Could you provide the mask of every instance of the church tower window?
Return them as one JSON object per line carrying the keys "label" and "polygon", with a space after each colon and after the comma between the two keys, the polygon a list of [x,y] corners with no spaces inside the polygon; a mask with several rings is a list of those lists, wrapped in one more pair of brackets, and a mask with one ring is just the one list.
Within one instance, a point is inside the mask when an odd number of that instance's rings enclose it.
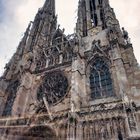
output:
{"label": "church tower window", "polygon": [[96,27],[98,25],[98,21],[96,11],[96,4],[95,0],[90,0],[90,8],[91,18],[93,21]]}
{"label": "church tower window", "polygon": [[90,81],[91,97],[93,99],[97,99],[110,97],[114,95],[113,87],[112,78],[111,80],[111,75],[110,73],[108,64],[101,58],[96,58],[94,62],[92,62],[92,64],[90,68]]}
{"label": "church tower window", "polygon": [[102,5],[102,0],[98,0],[100,5]]}

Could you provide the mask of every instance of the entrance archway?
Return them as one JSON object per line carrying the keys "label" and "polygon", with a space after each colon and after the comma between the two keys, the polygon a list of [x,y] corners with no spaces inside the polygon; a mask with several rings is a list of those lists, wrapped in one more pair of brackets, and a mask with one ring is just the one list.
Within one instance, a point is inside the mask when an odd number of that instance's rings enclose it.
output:
{"label": "entrance archway", "polygon": [[27,139],[25,140],[39,140],[37,139],[42,140],[57,140],[57,137],[55,132],[51,127],[47,126],[35,126],[30,129],[29,130],[29,131],[24,134],[25,138]]}

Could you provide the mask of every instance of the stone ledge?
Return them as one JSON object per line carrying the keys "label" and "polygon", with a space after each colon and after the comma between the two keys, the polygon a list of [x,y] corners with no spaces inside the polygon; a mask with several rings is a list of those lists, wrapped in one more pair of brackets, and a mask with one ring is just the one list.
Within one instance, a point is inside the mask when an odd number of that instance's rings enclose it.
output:
{"label": "stone ledge", "polygon": [[140,140],[140,134],[132,134],[134,135],[130,135],[127,139],[128,140]]}

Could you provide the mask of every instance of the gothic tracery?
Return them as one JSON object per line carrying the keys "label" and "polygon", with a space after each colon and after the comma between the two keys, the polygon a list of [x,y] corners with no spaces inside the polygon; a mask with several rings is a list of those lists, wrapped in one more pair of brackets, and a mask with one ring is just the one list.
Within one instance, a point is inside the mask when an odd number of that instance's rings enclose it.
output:
{"label": "gothic tracery", "polygon": [[113,8],[110,7],[109,0],[79,0],[78,7],[78,14],[76,26],[74,33],[66,36],[64,33],[65,29],[61,30],[59,24],[57,28],[57,17],[55,14],[55,0],[46,0],[44,6],[39,9],[34,21],[28,27],[23,38],[20,43],[16,52],[8,64],[6,65],[4,74],[0,79],[0,137],[4,140],[17,140],[21,139],[32,140],[71,140],[139,140],[140,138],[137,134],[140,133],[140,94],[139,96],[140,88],[140,73],[137,62],[134,55],[132,44],[130,44],[128,34],[125,30],[121,31],[119,23],[115,15]]}
{"label": "gothic tracery", "polygon": [[104,98],[109,97],[114,95],[113,87],[112,82],[111,75],[109,70],[109,66],[107,64],[103,59],[104,58],[95,58],[95,59],[92,63],[91,61],[90,68],[90,82],[91,94],[91,98],[93,99]]}
{"label": "gothic tracery", "polygon": [[66,77],[61,73],[60,72],[56,72],[54,73],[48,73],[45,77],[43,82],[39,88],[38,91],[37,96],[38,94],[38,99],[41,100],[42,100],[42,97],[45,96],[47,100],[47,102],[51,105],[53,105],[57,103],[61,100],[63,99],[63,98],[67,93],[68,85],[68,81]]}

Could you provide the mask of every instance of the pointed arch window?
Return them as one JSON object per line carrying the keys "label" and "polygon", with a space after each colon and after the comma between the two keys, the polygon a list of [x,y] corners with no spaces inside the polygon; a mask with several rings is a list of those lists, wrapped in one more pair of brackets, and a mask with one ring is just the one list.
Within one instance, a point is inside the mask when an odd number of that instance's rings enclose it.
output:
{"label": "pointed arch window", "polygon": [[101,58],[96,58],[94,62],[92,62],[90,69],[90,81],[91,97],[93,99],[97,99],[110,97],[114,95],[113,85],[110,72],[109,69],[109,67],[107,63]]}
{"label": "pointed arch window", "polygon": [[98,1],[101,6],[103,1],[102,0],[98,0]]}

